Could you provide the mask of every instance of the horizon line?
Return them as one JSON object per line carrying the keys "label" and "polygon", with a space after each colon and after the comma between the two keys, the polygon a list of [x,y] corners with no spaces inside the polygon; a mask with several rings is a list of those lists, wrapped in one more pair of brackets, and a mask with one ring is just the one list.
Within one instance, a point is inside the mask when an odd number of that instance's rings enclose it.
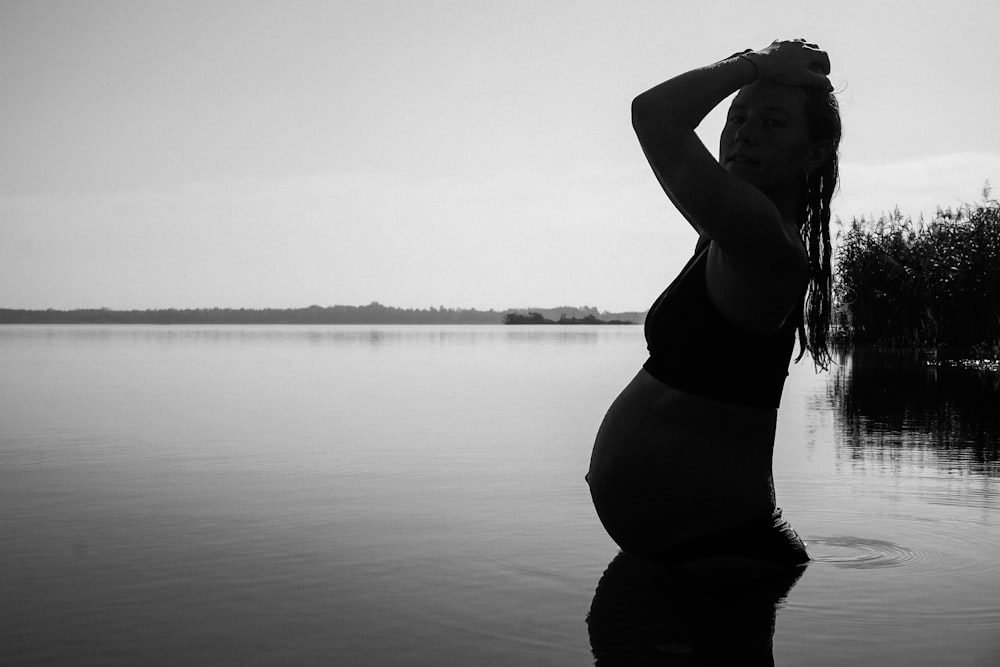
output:
{"label": "horizon line", "polygon": [[541,306],[537,305],[501,308],[453,307],[444,305],[423,307],[406,307],[387,305],[377,301],[373,301],[363,305],[335,304],[324,306],[313,304],[306,306],[288,306],[284,307],[274,306],[249,307],[245,306],[197,306],[179,307],[175,306],[157,307],[122,308],[103,306],[96,307],[92,306],[61,308],[50,307],[34,308],[0,306],[0,311],[41,312],[103,311],[112,312],[140,312],[214,310],[248,310],[252,311],[271,310],[298,310],[344,308],[362,308],[381,307],[387,309],[409,311],[427,311],[456,310],[482,312],[495,312],[502,313],[512,311],[543,310],[556,310],[562,308],[581,310],[593,310],[603,313],[645,313],[649,308],[610,310],[588,305],[575,305],[563,304],[556,306]]}

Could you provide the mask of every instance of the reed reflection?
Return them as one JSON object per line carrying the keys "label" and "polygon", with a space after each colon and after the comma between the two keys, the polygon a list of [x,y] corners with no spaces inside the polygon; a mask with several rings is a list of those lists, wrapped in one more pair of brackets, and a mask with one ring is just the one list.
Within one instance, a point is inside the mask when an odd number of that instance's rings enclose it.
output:
{"label": "reed reflection", "polygon": [[597,666],[653,664],[660,665],[709,665],[722,664],[773,665],[773,639],[777,610],[804,571],[806,566],[766,572],[700,572],[687,568],[659,564],[621,551],[610,563],[598,584],[587,619],[592,652]]}
{"label": "reed reflection", "polygon": [[1000,377],[999,373],[955,367],[929,365],[922,352],[859,347],[843,353],[828,391],[841,437],[840,451],[851,460],[903,460],[966,473],[1000,476]]}

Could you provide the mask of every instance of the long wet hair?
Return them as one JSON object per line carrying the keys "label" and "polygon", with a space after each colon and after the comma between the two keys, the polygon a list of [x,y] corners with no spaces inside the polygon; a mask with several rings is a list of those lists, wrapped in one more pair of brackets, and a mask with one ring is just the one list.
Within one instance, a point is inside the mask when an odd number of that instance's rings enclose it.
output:
{"label": "long wet hair", "polygon": [[808,286],[802,302],[802,316],[798,328],[800,352],[795,361],[800,361],[808,350],[817,369],[826,369],[831,361],[829,346],[831,318],[832,282],[830,226],[830,203],[838,185],[839,173],[838,151],[842,133],[839,105],[833,93],[820,90],[808,90],[805,110],[808,130],[813,141],[831,141],[830,155],[821,166],[805,177],[797,214],[801,235],[808,254]]}

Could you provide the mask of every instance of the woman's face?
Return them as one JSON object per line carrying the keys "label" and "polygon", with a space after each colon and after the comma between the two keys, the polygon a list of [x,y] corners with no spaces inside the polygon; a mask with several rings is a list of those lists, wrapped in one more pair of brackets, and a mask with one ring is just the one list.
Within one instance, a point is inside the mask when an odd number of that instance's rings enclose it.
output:
{"label": "woman's face", "polygon": [[800,88],[780,85],[767,81],[758,81],[741,89],[729,109],[725,126],[720,137],[719,162],[728,171],[751,183],[773,197],[789,194],[797,196],[807,174],[819,166],[825,157],[818,145],[811,141],[805,116],[806,92]]}

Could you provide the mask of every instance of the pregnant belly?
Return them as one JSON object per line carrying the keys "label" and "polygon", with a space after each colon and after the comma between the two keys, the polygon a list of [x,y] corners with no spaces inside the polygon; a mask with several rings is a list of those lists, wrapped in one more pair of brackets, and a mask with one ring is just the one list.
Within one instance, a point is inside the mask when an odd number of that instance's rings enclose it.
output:
{"label": "pregnant belly", "polygon": [[592,454],[588,479],[598,515],[611,536],[623,548],[634,553],[659,552],[679,543],[723,532],[728,528],[771,515],[775,507],[771,471],[771,463],[777,411],[736,406],[688,394],[667,386],[641,370],[612,404],[598,432]]}

